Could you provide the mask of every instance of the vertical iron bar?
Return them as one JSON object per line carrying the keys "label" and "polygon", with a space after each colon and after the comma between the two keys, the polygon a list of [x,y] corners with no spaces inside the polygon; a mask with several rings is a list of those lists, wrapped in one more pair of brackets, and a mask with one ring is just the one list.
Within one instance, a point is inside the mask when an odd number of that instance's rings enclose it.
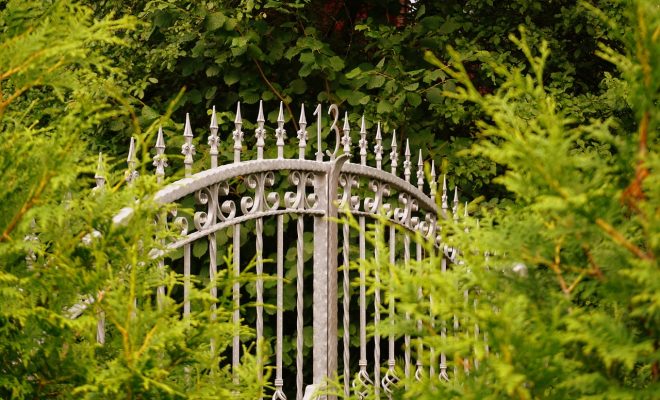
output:
{"label": "vertical iron bar", "polygon": [[[347,398],[350,393],[349,389],[350,369],[350,334],[349,330],[350,324],[349,314],[350,300],[350,287],[349,264],[349,256],[350,232],[348,223],[346,221],[343,225],[343,352],[344,374],[344,393]],[[349,181],[348,185],[352,184]]]}
{"label": "vertical iron bar", "polygon": [[[404,343],[405,347],[404,354],[404,360],[405,364],[404,369],[404,373],[407,381],[410,377],[411,357],[411,338],[409,334],[405,334],[404,337]],[[404,261],[406,266],[406,270],[410,273],[410,237],[407,232],[404,237]],[[405,317],[408,322],[410,319],[410,315],[407,311]]]}
{"label": "vertical iron bar", "polygon": [[379,244],[382,239],[382,235],[381,231],[382,225],[381,221],[376,221],[375,230],[375,234],[374,261],[375,265],[374,274],[374,284],[375,288],[374,293],[374,394],[376,399],[379,399],[381,379],[380,376],[380,306],[381,301],[380,294],[380,255]]}
{"label": "vertical iron bar", "polygon": [[277,392],[281,393],[283,385],[282,369],[283,321],[283,273],[284,268],[283,257],[283,215],[279,215],[277,218],[277,300],[276,343],[276,375],[274,385]]}
{"label": "vertical iron bar", "polygon": [[184,269],[184,310],[183,312],[184,318],[189,318],[191,310],[190,305],[190,299],[191,277],[191,245],[186,243],[183,247]]}
{"label": "vertical iron bar", "polygon": [[[210,288],[210,293],[212,298],[214,302],[211,306],[211,321],[216,321],[216,306],[215,301],[217,298],[217,289],[216,285],[217,267],[217,247],[216,234],[212,233],[208,235],[209,265],[209,275],[211,287]],[[211,354],[215,354],[215,343],[214,339],[211,339]]]}
{"label": "vertical iron bar", "polygon": [[240,284],[239,280],[240,274],[240,245],[241,225],[236,223],[233,227],[233,277],[234,279],[232,291],[234,307],[232,321],[234,326],[234,330],[232,348],[232,368],[234,376],[234,383],[239,384],[237,369],[240,363],[240,338],[239,334],[240,326]]}
{"label": "vertical iron bar", "polygon": [[257,378],[260,383],[263,378],[263,315],[263,218],[256,218],[256,272],[257,276],[256,281],[256,340],[257,346],[256,350],[257,364]]}
{"label": "vertical iron bar", "polygon": [[302,400],[303,396],[303,347],[304,343],[303,338],[303,305],[304,275],[304,223],[303,214],[297,216],[297,253],[296,257],[297,263],[297,273],[296,277],[297,287],[297,298],[296,309],[297,313],[296,330],[296,400]]}

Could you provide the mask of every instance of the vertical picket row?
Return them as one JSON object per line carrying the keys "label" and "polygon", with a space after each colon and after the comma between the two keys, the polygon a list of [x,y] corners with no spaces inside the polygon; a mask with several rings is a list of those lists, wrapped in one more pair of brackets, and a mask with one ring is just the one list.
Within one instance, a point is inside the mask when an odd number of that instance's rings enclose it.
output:
{"label": "vertical picket row", "polygon": [[[367,165],[368,147],[364,115],[361,122],[359,146],[360,164],[345,163],[352,150],[348,113],[344,114],[343,129],[337,125],[338,106],[332,105],[329,113],[336,118],[330,129],[336,133],[337,144],[334,152],[328,151],[325,160],[322,145],[321,104],[318,108],[316,161],[305,159],[307,140],[305,109],[301,107],[298,132],[298,160],[285,158],[284,104],[280,103],[274,134],[277,158],[266,159],[266,131],[263,104],[260,100],[255,127],[255,160],[242,160],[243,124],[239,102],[234,120],[232,169],[217,165],[220,145],[218,118],[213,106],[208,141],[211,171],[193,176],[193,157],[195,153],[190,117],[186,115],[181,152],[184,156],[185,185],[194,182],[197,204],[208,204],[208,210],[195,212],[195,230],[188,231],[188,217],[174,218],[186,238],[175,245],[183,251],[183,316],[188,319],[191,314],[191,291],[192,247],[196,240],[207,240],[212,320],[217,320],[218,274],[218,247],[226,229],[232,238],[233,255],[228,276],[232,277],[233,326],[231,363],[235,383],[239,384],[241,300],[241,232],[243,223],[254,220],[254,232],[255,272],[255,317],[257,380],[263,381],[266,359],[264,355],[265,323],[270,320],[264,314],[265,252],[269,252],[270,218],[276,221],[276,295],[273,400],[285,400],[283,360],[284,336],[284,257],[285,215],[294,215],[296,235],[296,325],[295,330],[296,400],[302,400],[306,390],[303,371],[312,368],[313,383],[317,388],[327,377],[336,377],[339,370],[337,325],[339,301],[337,291],[342,290],[342,301],[343,396],[350,396],[351,387],[358,398],[391,396],[401,378],[423,380],[428,372],[431,379],[437,378],[448,382],[446,345],[449,320],[433,314],[433,307],[443,300],[417,289],[418,300],[422,305],[428,299],[430,328],[440,328],[441,342],[434,348],[423,348],[422,319],[417,319],[418,340],[409,332],[402,336],[403,347],[397,350],[397,337],[392,329],[383,338],[382,312],[386,312],[390,324],[394,324],[400,307],[391,286],[382,285],[396,280],[397,263],[410,272],[416,264],[421,266],[425,257],[439,258],[442,274],[456,260],[458,249],[436,253],[441,241],[434,207],[437,181],[434,161],[430,166],[429,195],[424,193],[425,179],[423,157],[420,149],[416,175],[416,187],[411,185],[412,165],[409,141],[405,143],[403,171],[399,171],[396,130],[392,131],[389,172],[384,170],[381,123],[377,123],[373,151],[375,167]],[[312,365],[304,365],[304,310],[305,218],[313,219],[313,332]],[[350,358],[351,239],[356,240],[359,249],[358,278],[359,351],[358,372],[352,377]],[[488,352],[488,338],[479,325],[456,312],[453,316],[453,335],[483,336],[484,346]],[[162,182],[167,162],[163,132],[159,129],[153,162],[158,183]],[[275,172],[285,173],[298,192],[285,192],[285,208],[280,207],[278,190],[265,191],[276,183]],[[135,140],[131,139],[126,180],[131,185],[137,178]],[[357,215],[358,231],[353,239],[349,219],[338,225],[334,219],[339,210]],[[373,198],[354,195],[361,179],[368,179]],[[476,355],[463,357],[463,369],[466,374],[479,366]],[[367,352],[367,319],[371,316],[373,320],[373,354]],[[367,314],[367,279],[373,282],[373,315]],[[367,218],[374,220],[374,247],[367,249]],[[476,292],[464,290],[465,306],[478,307]],[[443,179],[442,218],[448,215],[446,175]],[[455,186],[452,218],[458,222],[458,190]],[[156,297],[160,307],[166,295],[165,286],[159,283]],[[255,193],[240,198],[241,213],[236,211],[236,196],[246,189]],[[391,186],[398,191],[397,209],[391,205]],[[164,256],[155,260],[162,277],[165,271]],[[227,182],[240,175],[238,191],[234,191]],[[336,284],[339,276],[337,247],[342,257],[341,284]],[[99,314],[98,341],[102,344],[103,316]],[[373,271],[367,272],[367,253],[374,257]],[[381,346],[387,339],[387,356],[381,360]],[[205,186],[198,183],[215,176],[222,177]],[[428,239],[435,245],[426,250],[422,240]],[[370,376],[369,357],[373,357],[373,381]],[[308,185],[314,185],[314,192],[308,196],[305,191]],[[404,318],[408,322],[413,317],[406,311]],[[341,199],[337,202],[337,191],[343,189]],[[211,342],[211,352],[217,351],[216,343]],[[403,359],[397,364],[397,351]],[[341,145],[344,155],[337,156]]]}

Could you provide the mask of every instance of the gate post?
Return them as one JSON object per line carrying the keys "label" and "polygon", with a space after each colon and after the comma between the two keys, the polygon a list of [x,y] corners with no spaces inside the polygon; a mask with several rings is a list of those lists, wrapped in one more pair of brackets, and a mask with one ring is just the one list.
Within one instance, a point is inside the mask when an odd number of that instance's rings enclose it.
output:
{"label": "gate post", "polygon": [[[336,219],[337,215],[337,194],[339,174],[343,165],[348,159],[348,155],[342,155],[335,160],[331,161],[326,174],[317,174],[314,181],[315,191],[318,203],[317,208],[324,211],[324,215],[314,217],[313,294],[313,384],[322,391],[325,387],[324,382],[337,376],[338,360],[338,301],[337,278],[338,272],[337,257],[338,235]],[[321,396],[320,399],[331,399],[335,396]]]}

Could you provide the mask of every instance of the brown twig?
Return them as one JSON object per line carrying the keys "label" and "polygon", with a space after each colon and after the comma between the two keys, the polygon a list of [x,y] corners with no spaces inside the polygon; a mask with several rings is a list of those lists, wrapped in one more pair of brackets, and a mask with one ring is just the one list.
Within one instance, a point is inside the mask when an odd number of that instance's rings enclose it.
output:
{"label": "brown twig", "polygon": [[23,205],[16,215],[12,219],[0,237],[0,242],[9,241],[11,240],[10,234],[16,227],[25,214],[33,207],[37,204],[41,195],[45,189],[51,178],[53,176],[52,173],[45,173],[35,191]]}
{"label": "brown twig", "polygon": [[602,230],[606,233],[617,243],[621,245],[636,256],[641,259],[646,260],[653,260],[653,255],[645,252],[637,246],[628,240],[612,226],[601,218],[597,218],[595,222]]}
{"label": "brown twig", "polygon": [[263,70],[259,61],[253,58],[253,60],[257,68],[262,79],[267,85],[274,94],[280,99],[287,109],[287,110],[291,116],[292,122],[297,132],[299,128],[295,118],[292,110],[281,93],[275,88],[265,75]]}
{"label": "brown twig", "polygon": [[561,261],[561,256],[560,254],[563,241],[563,237],[558,240],[555,246],[555,253],[553,262],[548,264],[549,267],[555,274],[562,290],[565,295],[570,295],[570,291],[567,285],[560,267]]}

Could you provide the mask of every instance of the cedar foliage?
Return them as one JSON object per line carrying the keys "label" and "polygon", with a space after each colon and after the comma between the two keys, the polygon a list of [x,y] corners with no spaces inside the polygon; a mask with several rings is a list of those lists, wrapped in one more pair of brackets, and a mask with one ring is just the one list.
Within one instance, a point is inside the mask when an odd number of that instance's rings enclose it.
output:
{"label": "cedar foliage", "polygon": [[[229,296],[220,296],[214,321],[209,317],[212,300],[203,284],[193,291],[194,311],[190,319],[181,319],[181,305],[169,299],[159,304],[154,294],[158,286],[180,287],[182,278],[171,271],[162,276],[150,251],[178,234],[150,222],[171,210],[148,201],[157,186],[145,163],[138,166],[143,176],[131,186],[125,185],[118,157],[105,164],[106,188],[90,193],[97,147],[113,149],[130,134],[149,144],[159,123],[174,128],[169,116],[183,106],[222,100],[227,107],[239,98],[246,103],[282,96],[288,103],[314,89],[314,100],[346,102],[408,127],[400,131],[422,144],[444,137],[436,125],[456,138],[449,146],[436,141],[431,153],[458,164],[456,183],[478,187],[489,184],[492,177],[503,189],[491,192],[512,201],[469,204],[481,222],[442,223],[443,241],[461,248],[465,263],[440,274],[437,256],[411,267],[381,263],[383,284],[398,300],[397,307],[412,316],[383,324],[383,333],[413,334],[425,349],[445,349],[453,381],[441,384],[437,378],[408,382],[409,391],[395,394],[407,398],[469,397],[474,398],[653,398],[658,391],[660,304],[658,281],[658,119],[660,16],[654,1],[599,2],[604,12],[585,3],[553,2],[551,13],[541,1],[517,1],[494,10],[492,2],[421,2],[405,25],[382,16],[397,13],[398,1],[386,2],[382,9],[367,1],[366,8],[350,1],[355,18],[334,25],[318,13],[306,13],[320,2],[235,1],[203,4],[175,0],[155,2],[10,1],[0,7],[0,163],[2,174],[0,189],[0,397],[7,398],[258,398],[264,384],[255,380],[256,361],[246,355],[237,385],[222,358],[232,336]],[[96,322],[103,311],[108,330],[104,347],[95,344]],[[126,225],[114,225],[111,220],[125,206],[134,210]],[[192,82],[182,101],[173,105],[168,100],[188,79]],[[510,41],[502,40],[512,24],[528,26]],[[221,293],[228,293],[231,281],[221,274],[216,281]],[[454,314],[460,315],[459,336],[451,335]],[[483,336],[474,337],[474,322],[487,334],[488,355]],[[511,271],[513,263],[526,265],[525,277]],[[452,154],[456,148],[469,148],[461,161]],[[583,50],[599,43],[597,58]],[[73,319],[76,305],[86,304],[86,310]],[[568,27],[577,41],[557,33]],[[289,83],[281,73],[291,71],[297,76]],[[232,113],[223,114],[220,124],[230,124]],[[246,79],[237,79],[237,72],[250,71]],[[472,141],[473,120],[480,135]],[[442,339],[443,320],[450,334]],[[253,333],[241,326],[245,339]]]}

